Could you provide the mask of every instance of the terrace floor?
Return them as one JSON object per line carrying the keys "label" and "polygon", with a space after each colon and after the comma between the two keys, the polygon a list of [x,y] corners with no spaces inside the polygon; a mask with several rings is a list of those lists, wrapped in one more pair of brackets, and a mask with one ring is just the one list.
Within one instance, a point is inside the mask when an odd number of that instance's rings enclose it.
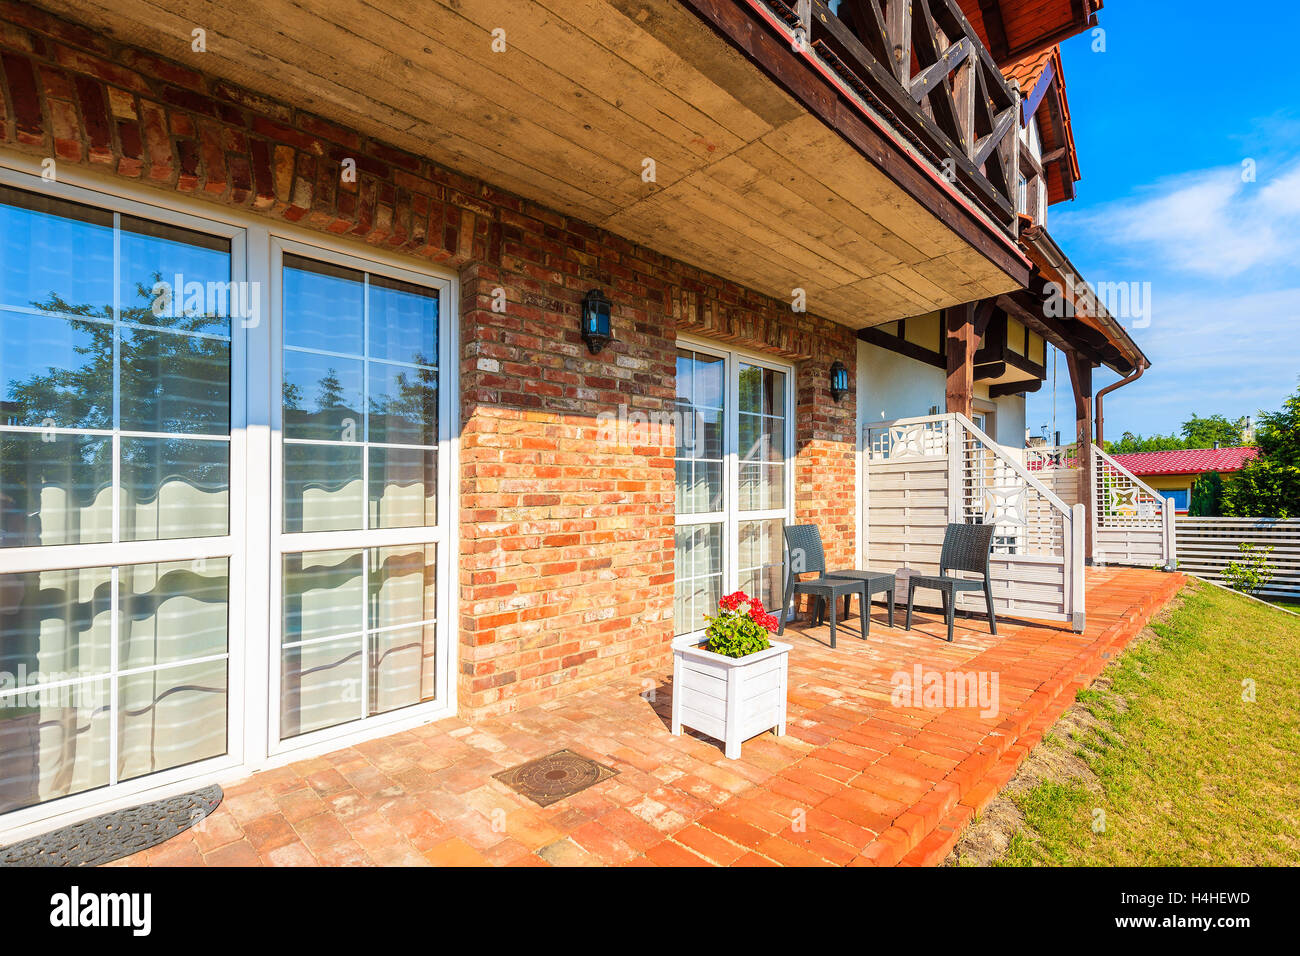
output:
{"label": "terrace floor", "polygon": [[[932,865],[942,861],[969,821],[988,804],[1053,722],[1106,664],[1184,584],[1183,575],[1112,568],[1088,570],[1088,629],[1077,635],[1059,626],[1006,620],[994,638],[982,618],[959,619],[955,642],[947,644],[940,619],[925,614],[911,632],[885,627],[886,610],[876,606],[869,641],[860,640],[856,620],[841,627],[837,650],[828,647],[828,627],[790,629],[789,715],[785,737],[765,734],[745,742],[742,760],[728,761],[712,739],[669,733],[671,681],[667,673],[650,694],[642,682],[617,683],[513,714],[474,722],[448,719],[261,774],[226,789],[225,802],[200,826],[113,865]],[[506,787],[491,774],[565,747],[618,769],[618,775],[544,809]],[[955,701],[919,701],[920,706],[893,706],[891,676],[920,666],[922,675],[977,672],[998,678],[998,712],[986,717],[979,706],[943,706]]]}

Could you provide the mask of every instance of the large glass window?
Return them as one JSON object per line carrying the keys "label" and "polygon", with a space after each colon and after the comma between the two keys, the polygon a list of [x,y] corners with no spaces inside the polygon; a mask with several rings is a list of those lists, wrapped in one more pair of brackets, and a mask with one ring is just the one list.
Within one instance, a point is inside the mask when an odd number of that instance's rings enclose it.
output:
{"label": "large glass window", "polygon": [[437,367],[438,291],[286,253],[284,260],[284,349],[283,354],[284,532],[329,531],[436,525],[437,449],[438,434]]}
{"label": "large glass window", "polygon": [[6,187],[0,187],[0,545],[12,548],[227,535],[229,515],[232,342],[228,298],[231,287],[231,240]]}
{"label": "large glass window", "polygon": [[739,587],[774,609],[781,602],[782,531],[789,509],[789,467],[788,458],[789,372],[779,367],[741,358],[734,353],[682,346],[677,351],[676,546],[675,631],[678,635],[697,632],[704,627],[704,615],[715,612],[721,594]]}
{"label": "large glass window", "polygon": [[440,473],[450,438],[443,387],[449,300],[450,282],[275,235],[264,225],[237,226],[0,170],[0,828],[243,764],[257,767],[295,747],[351,734],[346,728],[447,697],[446,639],[448,478]]}
{"label": "large glass window", "polygon": [[[229,237],[0,185],[0,546],[7,572],[0,575],[0,814],[222,755],[228,751],[230,557],[202,539],[229,539],[232,430],[232,241]],[[119,559],[128,546],[134,560]]]}
{"label": "large glass window", "polygon": [[[435,288],[354,267],[287,252],[283,254],[283,467],[282,626],[279,733],[281,740],[436,699],[436,549],[431,542],[437,527],[439,291]],[[291,551],[294,534],[327,532],[330,550]],[[406,543],[385,547],[366,547],[374,534],[409,528]]]}

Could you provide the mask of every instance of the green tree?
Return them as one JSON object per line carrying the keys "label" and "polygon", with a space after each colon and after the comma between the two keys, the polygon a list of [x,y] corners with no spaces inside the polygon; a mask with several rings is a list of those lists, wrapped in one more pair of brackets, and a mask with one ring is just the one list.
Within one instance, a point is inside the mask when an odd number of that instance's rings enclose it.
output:
{"label": "green tree", "polygon": [[1125,432],[1117,442],[1105,442],[1107,453],[1112,455],[1174,450],[1186,447],[1182,439],[1176,435],[1143,437],[1130,432]]}
{"label": "green tree", "polygon": [[1222,415],[1213,415],[1202,418],[1193,413],[1190,419],[1182,424],[1181,433],[1185,448],[1212,448],[1216,443],[1223,447],[1232,447],[1242,444],[1242,437],[1246,422],[1244,417],[1232,422]]}
{"label": "green tree", "polygon": [[1221,475],[1216,472],[1209,472],[1196,477],[1192,486],[1189,504],[1189,516],[1206,517],[1218,516],[1222,514],[1224,483]]}
{"label": "green tree", "polygon": [[1223,511],[1227,516],[1288,518],[1300,516],[1300,389],[1284,402],[1279,412],[1261,414],[1257,437],[1260,455],[1246,465],[1225,488]]}
{"label": "green tree", "polygon": [[1142,436],[1126,431],[1117,442],[1105,442],[1105,450],[1111,455],[1206,448],[1212,448],[1216,443],[1223,447],[1231,447],[1243,444],[1243,435],[1247,420],[1244,416],[1233,421],[1219,414],[1202,417],[1193,413],[1190,419],[1182,423],[1179,434]]}

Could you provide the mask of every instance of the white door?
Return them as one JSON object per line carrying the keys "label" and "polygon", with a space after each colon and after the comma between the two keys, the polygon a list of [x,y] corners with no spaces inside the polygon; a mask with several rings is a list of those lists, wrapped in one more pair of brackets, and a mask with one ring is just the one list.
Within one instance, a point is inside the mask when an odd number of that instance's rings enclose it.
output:
{"label": "white door", "polygon": [[715,613],[721,595],[740,589],[772,609],[780,605],[783,582],[783,526],[792,517],[793,369],[778,362],[682,338],[677,349],[675,594],[674,631],[677,635],[699,633],[705,626],[704,615]]}
{"label": "white door", "polygon": [[440,444],[448,441],[455,406],[438,379],[451,347],[442,333],[452,304],[448,282],[301,243],[273,241],[273,323],[280,390],[276,426],[282,437],[274,457],[272,632],[271,752],[298,747],[421,705],[438,706],[449,696],[448,630],[445,624],[450,514],[448,466],[440,460]]}
{"label": "white door", "polygon": [[16,180],[29,188],[0,188],[0,816],[35,817],[56,800],[77,807],[236,762],[241,758],[242,647],[229,626],[242,615],[244,481],[243,417],[244,333],[227,307],[244,280],[244,235],[236,228],[68,188]]}
{"label": "white door", "polygon": [[144,791],[177,790],[454,712],[453,615],[456,287],[452,277],[402,267],[362,249],[229,215],[218,221],[139,200],[0,169],[0,832],[8,834],[59,817],[136,802]]}

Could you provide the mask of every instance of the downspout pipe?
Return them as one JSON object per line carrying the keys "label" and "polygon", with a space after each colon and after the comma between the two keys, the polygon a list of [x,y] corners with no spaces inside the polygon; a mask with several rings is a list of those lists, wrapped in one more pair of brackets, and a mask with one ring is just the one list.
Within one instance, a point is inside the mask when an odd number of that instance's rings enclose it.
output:
{"label": "downspout pipe", "polygon": [[1137,380],[1142,376],[1147,366],[1147,362],[1139,362],[1134,372],[1126,377],[1099,390],[1095,396],[1095,420],[1096,444],[1104,449],[1104,427],[1103,400],[1105,395]]}

